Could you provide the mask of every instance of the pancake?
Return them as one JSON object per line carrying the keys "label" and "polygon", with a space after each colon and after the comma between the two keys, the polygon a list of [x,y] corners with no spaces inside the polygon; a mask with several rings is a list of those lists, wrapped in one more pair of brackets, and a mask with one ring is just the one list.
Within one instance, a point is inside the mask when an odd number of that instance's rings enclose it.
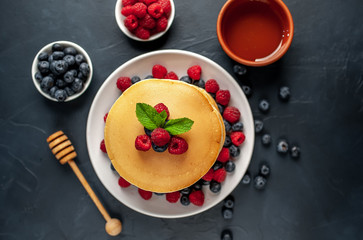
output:
{"label": "pancake", "polygon": [[[224,143],[225,133],[223,120],[213,99],[203,90],[181,81],[153,79],[147,79],[139,82],[131,86],[116,100],[108,114],[105,127],[105,143],[108,155],[117,172],[130,183],[144,190],[161,193],[177,191],[193,184],[206,174],[214,163]],[[190,118],[194,123],[191,130],[178,136],[184,138],[188,143],[188,151],[180,155],[173,155],[167,151],[160,153],[150,150],[146,152],[136,150],[135,145],[136,136],[145,134],[144,128],[136,116],[136,103],[146,103],[152,106],[162,102],[168,107],[170,114],[169,120],[184,117]]]}

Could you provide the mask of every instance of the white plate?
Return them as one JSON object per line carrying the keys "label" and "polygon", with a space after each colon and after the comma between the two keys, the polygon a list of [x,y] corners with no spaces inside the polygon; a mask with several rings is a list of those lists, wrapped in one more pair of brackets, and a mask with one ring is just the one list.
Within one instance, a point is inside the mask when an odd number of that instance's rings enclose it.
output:
{"label": "white plate", "polygon": [[[216,205],[228,195],[232,192],[235,187],[239,184],[246,171],[251,159],[254,145],[254,124],[251,110],[248,102],[243,92],[232,76],[216,63],[205,57],[194,53],[180,50],[160,50],[141,55],[130,60],[119,67],[108,77],[99,90],[93,101],[88,117],[87,128],[87,146],[91,161],[97,175],[108,191],[117,199],[125,205],[141,213],[151,216],[163,218],[176,218],[194,215],[202,212]],[[203,190],[205,194],[205,201],[203,206],[199,207],[193,205],[183,206],[180,202],[174,203],[170,203],[166,201],[165,196],[158,196],[154,194],[150,200],[144,200],[139,195],[136,187],[122,188],[118,186],[118,174],[114,172],[110,169],[110,161],[105,153],[100,150],[100,143],[104,137],[104,122],[103,117],[109,110],[115,101],[120,95],[120,91],[116,86],[117,78],[121,76],[127,76],[131,77],[137,75],[142,78],[151,74],[152,66],[156,64],[160,64],[165,66],[169,71],[173,71],[180,77],[186,75],[187,70],[190,66],[198,64],[202,69],[202,78],[206,80],[213,78],[217,80],[221,89],[228,89],[231,94],[231,98],[230,105],[238,107],[241,113],[241,120],[244,125],[244,132],[246,136],[246,140],[241,147],[241,153],[239,157],[235,159],[236,168],[233,173],[228,173],[226,179],[222,184],[222,189],[219,193],[215,194],[210,191],[208,186],[204,186]]]}

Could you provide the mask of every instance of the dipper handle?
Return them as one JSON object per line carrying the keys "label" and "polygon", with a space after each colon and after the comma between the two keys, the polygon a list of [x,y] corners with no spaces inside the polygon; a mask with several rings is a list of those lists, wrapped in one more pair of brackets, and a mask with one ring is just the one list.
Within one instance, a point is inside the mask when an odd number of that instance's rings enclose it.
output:
{"label": "dipper handle", "polygon": [[106,222],[105,228],[107,233],[112,236],[116,236],[120,233],[122,229],[122,225],[120,221],[115,218],[111,218],[110,216],[90,186],[82,173],[75,162],[73,160],[77,155],[74,148],[72,144],[66,135],[61,131],[59,131],[54,133],[47,138],[47,141],[52,152],[63,166],[67,162],[89,195],[100,212],[104,218]]}

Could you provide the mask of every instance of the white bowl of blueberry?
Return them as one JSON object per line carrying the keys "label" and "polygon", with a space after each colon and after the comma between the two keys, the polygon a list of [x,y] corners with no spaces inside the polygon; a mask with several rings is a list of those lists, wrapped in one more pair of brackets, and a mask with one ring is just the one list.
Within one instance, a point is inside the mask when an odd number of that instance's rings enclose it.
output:
{"label": "white bowl of blueberry", "polygon": [[56,41],[44,46],[35,56],[32,66],[32,77],[34,84],[40,93],[45,97],[53,101],[62,102],[70,101],[80,96],[88,87],[91,81],[93,73],[93,69],[91,59],[83,48],[76,44],[68,41]]}

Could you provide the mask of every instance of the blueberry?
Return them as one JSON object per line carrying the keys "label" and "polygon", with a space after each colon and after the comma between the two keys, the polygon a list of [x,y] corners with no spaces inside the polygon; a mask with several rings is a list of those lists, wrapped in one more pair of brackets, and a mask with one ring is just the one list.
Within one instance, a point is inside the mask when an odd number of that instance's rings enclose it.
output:
{"label": "blueberry", "polygon": [[52,73],[58,76],[59,75],[61,75],[65,73],[68,69],[68,64],[63,60],[55,60],[57,61],[53,61],[50,65],[50,69]]}
{"label": "blueberry", "polygon": [[216,98],[216,94],[214,93],[209,93],[209,94],[214,100]]}
{"label": "blueberry", "polygon": [[259,190],[261,190],[265,188],[267,181],[265,177],[259,175],[255,177],[254,180],[254,187]]}
{"label": "blueberry", "polygon": [[54,61],[52,53],[50,56],[49,54],[48,61],[50,63]]}
{"label": "blueberry", "polygon": [[55,98],[55,93],[59,88],[56,86],[54,86],[50,88],[49,94],[51,97]]}
{"label": "blueberry", "polygon": [[227,161],[225,164],[225,168],[226,172],[233,172],[235,169],[235,163],[231,161]]}
{"label": "blueberry", "polygon": [[220,114],[223,115],[223,114],[225,107],[223,105],[219,104],[217,104]]}
{"label": "blueberry", "polygon": [[250,87],[246,85],[242,85],[242,89],[247,98],[248,98],[252,95],[252,91],[251,87]]}
{"label": "blueberry", "polygon": [[211,192],[216,193],[218,193],[221,189],[221,185],[220,183],[213,180],[212,180],[209,187]]}
{"label": "blueberry", "polygon": [[251,177],[249,173],[247,172],[246,172],[242,179],[242,183],[245,185],[246,185],[250,184],[251,180]]}
{"label": "blueberry", "polygon": [[287,153],[289,148],[288,145],[287,141],[283,139],[282,139],[278,141],[277,148],[277,152],[285,154]]}
{"label": "blueberry", "polygon": [[83,81],[78,78],[75,78],[71,86],[71,89],[75,92],[77,93],[81,91],[83,87]]}
{"label": "blueberry", "polygon": [[231,130],[231,125],[227,120],[223,119],[224,124],[225,126],[225,130],[226,132],[230,132]]}
{"label": "blueberry", "polygon": [[66,92],[68,97],[69,97],[75,94],[75,93],[71,88],[67,86],[67,87],[64,88],[64,89]]}
{"label": "blueberry", "polygon": [[232,209],[234,206],[234,197],[232,195],[228,195],[224,200],[224,207]]}
{"label": "blueberry", "polygon": [[55,60],[59,60],[64,59],[62,58],[66,55],[62,52],[60,51],[56,51],[51,54],[54,61]]}
{"label": "blueberry", "polygon": [[165,152],[163,151],[167,150],[168,146],[168,144],[165,145],[160,147],[161,146],[156,146],[152,141],[152,147],[155,152]]}
{"label": "blueberry", "polygon": [[82,54],[77,54],[75,57],[75,61],[77,65],[79,65],[87,60],[85,58]]}
{"label": "blueberry", "polygon": [[193,186],[193,189],[199,191],[197,190],[201,190],[203,185],[201,181],[196,182]]}
{"label": "blueberry", "polygon": [[38,69],[41,74],[45,74],[49,73],[49,70],[50,66],[48,61],[41,61],[39,62],[38,63]]}
{"label": "blueberry", "polygon": [[190,203],[190,201],[188,195],[185,195],[183,194],[180,199],[181,204],[184,206],[188,206]]}
{"label": "blueberry", "polygon": [[285,86],[284,86],[280,88],[279,93],[279,98],[283,101],[288,101],[290,97],[290,91],[289,87]]}
{"label": "blueberry", "polygon": [[207,181],[203,179],[199,180],[201,181],[202,185],[210,185],[210,181]]}
{"label": "blueberry", "polygon": [[292,147],[290,151],[291,157],[295,158],[299,158],[300,154],[300,147],[299,147],[295,145],[293,146]]}
{"label": "blueberry", "polygon": [[66,91],[62,89],[58,89],[55,93],[55,98],[60,102],[62,102],[66,100],[67,96],[66,92],[64,92]]}
{"label": "blueberry", "polygon": [[57,79],[56,82],[56,86],[60,88],[64,88],[67,84],[64,80],[60,79]]}
{"label": "blueberry", "polygon": [[116,172],[116,170],[113,165],[114,164],[110,163],[110,167],[112,171]]}
{"label": "blueberry", "polygon": [[142,80],[140,78],[139,76],[133,76],[131,79],[131,83],[134,84]]}
{"label": "blueberry", "polygon": [[221,240],[233,240],[233,236],[231,231],[227,229],[226,229],[222,231],[221,236]]}
{"label": "blueberry", "polygon": [[237,64],[238,65],[234,65],[233,67],[233,71],[236,75],[236,76],[240,77],[246,74],[247,72],[247,68],[245,66]]}
{"label": "blueberry", "polygon": [[244,126],[242,122],[237,122],[236,124],[235,122],[232,126],[232,131],[243,131],[243,128]]}
{"label": "blueberry", "polygon": [[233,210],[230,208],[223,207],[222,210],[222,214],[224,219],[229,220],[233,218]]}
{"label": "blueberry", "polygon": [[223,163],[219,161],[216,161],[212,167],[214,171],[215,171],[223,167]]}
{"label": "blueberry", "polygon": [[84,83],[87,79],[87,77],[85,76],[80,72],[77,73],[77,78],[81,79]]}
{"label": "blueberry", "polygon": [[41,82],[42,78],[43,78],[41,73],[40,72],[36,72],[34,76],[35,79],[39,82]]}
{"label": "blueberry", "polygon": [[259,133],[262,132],[264,125],[262,121],[260,120],[256,120],[254,121],[255,127],[255,133]]}
{"label": "blueberry", "polygon": [[47,52],[41,52],[38,56],[38,60],[41,61],[47,61],[49,56]]}
{"label": "blueberry", "polygon": [[199,81],[194,81],[193,85],[195,85],[199,87],[204,89],[205,87],[205,81],[202,79],[197,80]]}
{"label": "blueberry", "polygon": [[264,164],[261,164],[260,169],[259,171],[260,175],[267,177],[270,173],[270,168],[266,163],[262,163]]}
{"label": "blueberry", "polygon": [[150,130],[144,127],[144,130],[145,134],[149,136],[150,138],[151,136],[151,134],[153,130]]}
{"label": "blueberry", "polygon": [[78,73],[77,70],[73,69],[72,69],[68,71],[72,73],[74,77],[76,77]]}
{"label": "blueberry", "polygon": [[153,75],[148,75],[143,79],[153,79],[154,78]]}
{"label": "blueberry", "polygon": [[63,45],[62,45],[58,43],[54,43],[52,46],[52,50],[53,52],[56,51],[63,51],[64,48]]}
{"label": "blueberry", "polygon": [[271,135],[269,134],[264,134],[261,139],[263,145],[267,146],[271,144],[272,140]]}
{"label": "blueberry", "polygon": [[233,157],[238,157],[240,155],[240,151],[239,147],[236,146],[232,144],[229,148],[230,156]]}
{"label": "blueberry", "polygon": [[231,137],[228,135],[226,135],[225,140],[223,147],[228,147],[232,144]]}
{"label": "blueberry", "polygon": [[180,82],[181,81],[191,84],[192,83],[192,79],[188,76],[184,76],[180,78]]}
{"label": "blueberry", "polygon": [[43,78],[40,84],[40,86],[42,90],[46,90],[46,92],[48,92],[50,88],[54,86],[54,79],[48,76],[47,76]]}
{"label": "blueberry", "polygon": [[79,65],[79,70],[83,75],[87,77],[89,75],[90,69],[88,64],[84,62],[85,63],[81,63],[80,67]]}
{"label": "blueberry", "polygon": [[165,193],[160,193],[154,192],[155,195],[159,196],[163,196],[164,194]]}
{"label": "blueberry", "polygon": [[63,79],[66,83],[72,83],[75,79],[74,73],[70,71],[68,71],[64,74]]}
{"label": "blueberry", "polygon": [[185,188],[181,190],[180,191],[181,194],[185,195],[189,195],[190,194],[192,189],[190,187],[186,187],[188,188]]}
{"label": "blueberry", "polygon": [[265,113],[269,111],[270,106],[269,102],[265,99],[262,99],[259,103],[258,107],[261,112]]}
{"label": "blueberry", "polygon": [[63,57],[63,61],[64,59],[67,63],[69,67],[73,66],[75,63],[75,57],[71,55],[67,55]]}
{"label": "blueberry", "polygon": [[73,55],[73,56],[77,55],[77,50],[73,47],[66,47],[63,51],[65,55]]}

